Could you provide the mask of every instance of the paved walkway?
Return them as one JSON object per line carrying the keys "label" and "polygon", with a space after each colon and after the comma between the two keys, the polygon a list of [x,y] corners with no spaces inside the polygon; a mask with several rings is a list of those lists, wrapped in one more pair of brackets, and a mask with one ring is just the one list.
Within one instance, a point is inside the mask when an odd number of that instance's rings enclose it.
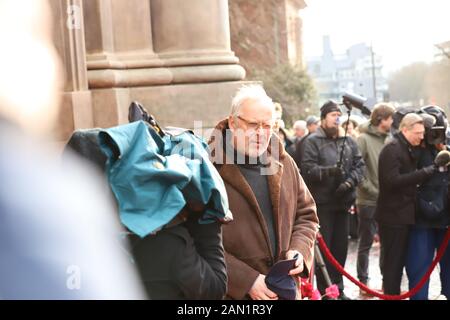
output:
{"label": "paved walkway", "polygon": [[[380,290],[382,286],[382,279],[379,268],[379,254],[380,250],[379,243],[375,243],[370,252],[369,265],[370,287],[376,289]],[[357,240],[349,240],[348,255],[345,268],[351,275],[356,277],[357,246]],[[439,264],[435,269],[431,276],[431,279],[429,293],[429,300],[436,299],[440,296],[441,288],[439,278]],[[359,288],[346,278],[344,278],[345,292],[350,298],[360,300],[376,300],[379,298],[370,298],[360,295],[360,291]],[[402,291],[408,291],[408,283],[406,274],[404,274],[402,282]]]}

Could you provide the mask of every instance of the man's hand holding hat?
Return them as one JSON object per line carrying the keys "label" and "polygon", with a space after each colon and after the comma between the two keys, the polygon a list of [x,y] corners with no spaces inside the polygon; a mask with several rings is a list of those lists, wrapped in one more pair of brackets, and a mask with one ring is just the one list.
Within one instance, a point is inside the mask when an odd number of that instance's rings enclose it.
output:
{"label": "man's hand holding hat", "polygon": [[297,283],[294,277],[300,274],[304,269],[304,265],[303,256],[296,250],[289,250],[286,254],[286,260],[280,260],[273,265],[265,278],[265,283],[270,290],[276,294],[278,299],[283,300],[295,300],[298,296],[298,288]]}
{"label": "man's hand holding hat", "polygon": [[272,291],[267,287],[266,282],[266,276],[261,274],[260,274],[255,281],[252,287],[248,293],[252,300],[278,300],[278,298],[277,294]]}
{"label": "man's hand holding hat", "polygon": [[295,263],[295,268],[290,270],[289,275],[297,275],[301,273],[304,269],[304,265],[303,256],[301,253],[296,250],[288,250],[286,254],[286,259],[288,259],[288,260],[296,258],[297,259]]}

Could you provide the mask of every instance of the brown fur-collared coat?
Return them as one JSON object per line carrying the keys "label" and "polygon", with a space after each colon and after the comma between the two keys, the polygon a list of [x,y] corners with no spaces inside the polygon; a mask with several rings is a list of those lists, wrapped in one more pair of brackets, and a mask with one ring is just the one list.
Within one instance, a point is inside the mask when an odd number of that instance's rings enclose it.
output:
{"label": "brown fur-collared coat", "polygon": [[212,153],[212,159],[225,183],[230,209],[233,214],[233,221],[223,226],[223,239],[228,276],[228,288],[227,297],[234,299],[249,299],[248,293],[259,274],[266,275],[275,262],[286,258],[286,252],[291,249],[299,251],[303,256],[305,269],[301,276],[308,276],[313,262],[314,243],[318,229],[318,220],[315,203],[301,176],[293,159],[287,154],[274,134],[271,139],[276,139],[279,145],[277,157],[273,156],[269,147],[268,152],[268,158],[273,174],[268,175],[269,190],[272,203],[277,241],[278,246],[276,252],[272,252],[269,239],[268,228],[253,192],[236,164],[230,163],[220,156],[214,157],[218,150],[223,150],[224,139],[218,139],[218,132],[224,132],[228,127],[228,120],[223,120],[216,127],[216,131],[209,143]]}

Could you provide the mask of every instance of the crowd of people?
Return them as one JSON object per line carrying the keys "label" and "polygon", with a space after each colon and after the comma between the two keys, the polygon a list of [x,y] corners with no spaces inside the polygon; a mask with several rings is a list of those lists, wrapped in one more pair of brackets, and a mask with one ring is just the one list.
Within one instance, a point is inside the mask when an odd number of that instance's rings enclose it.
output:
{"label": "crowd of people", "polygon": [[[448,149],[447,135],[448,124],[445,112],[439,106],[429,106],[404,110],[397,110],[389,104],[381,103],[374,107],[368,120],[361,123],[354,117],[342,117],[342,110],[336,102],[328,101],[321,108],[321,117],[319,129],[312,128],[313,134],[304,129],[305,123],[312,122],[312,117],[294,122],[295,142],[291,153],[316,203],[321,233],[325,242],[336,259],[344,267],[346,260],[351,212],[356,209],[358,220],[358,232],[357,277],[361,283],[370,287],[368,268],[370,250],[375,238],[381,241],[379,266],[383,281],[382,292],[389,295],[399,295],[402,276],[405,268],[410,290],[414,288],[426,273],[447,231],[450,222],[448,177],[449,179],[448,162],[440,163],[438,153]],[[441,294],[448,298],[450,286],[450,253],[447,249],[440,262]],[[348,299],[343,290],[342,275],[326,260],[326,265],[331,281],[337,284],[341,293],[340,299]],[[321,271],[317,269],[317,284],[321,293],[325,294],[326,284]],[[420,291],[410,299],[428,299],[428,280]],[[361,295],[370,296],[366,291],[361,290]]]}
{"label": "crowd of people", "polygon": [[[76,132],[69,143],[63,165],[43,141],[54,123],[58,105],[59,66],[51,40],[48,7],[29,0],[24,7],[37,9],[25,16],[22,6],[13,1],[0,2],[0,40],[10,40],[0,54],[0,145],[0,262],[0,299],[249,299],[258,300],[301,299],[301,282],[313,273],[315,244],[318,231],[340,264],[345,265],[349,230],[349,209],[356,206],[360,221],[357,272],[360,281],[369,284],[368,257],[375,234],[380,234],[383,289],[386,294],[398,294],[404,267],[412,289],[423,277],[447,231],[450,220],[448,201],[450,156],[446,139],[447,119],[444,111],[436,106],[429,106],[403,116],[397,127],[393,120],[398,111],[385,103],[375,106],[368,121],[359,125],[353,117],[341,123],[342,111],[338,103],[329,100],[320,109],[320,117],[313,115],[294,123],[295,138],[291,139],[282,122],[282,108],[269,97],[261,85],[244,85],[235,93],[228,116],[217,123],[208,144],[188,129],[163,130],[140,108],[125,126]],[[442,294],[450,297],[450,252],[448,248],[440,263]],[[341,274],[327,262],[326,267],[331,280],[338,287],[340,300],[347,300]],[[19,55],[27,50],[39,52],[23,77],[15,76],[28,60]],[[316,272],[317,286],[323,295],[328,286],[322,272]],[[428,299],[427,283],[412,299]],[[17,19],[19,28],[10,31],[8,18]],[[18,87],[30,91],[30,96],[16,95]],[[95,167],[89,165],[88,158],[95,158]]]}

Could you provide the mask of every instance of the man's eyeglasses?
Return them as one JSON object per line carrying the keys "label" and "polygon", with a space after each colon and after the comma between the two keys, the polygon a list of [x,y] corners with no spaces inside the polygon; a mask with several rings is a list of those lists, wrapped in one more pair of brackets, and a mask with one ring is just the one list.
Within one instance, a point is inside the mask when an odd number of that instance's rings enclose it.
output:
{"label": "man's eyeglasses", "polygon": [[256,130],[260,128],[260,127],[265,130],[269,130],[273,128],[274,124],[274,122],[273,121],[265,122],[257,122],[248,120],[240,116],[238,116],[236,117],[246,123],[246,127],[249,129]]}

